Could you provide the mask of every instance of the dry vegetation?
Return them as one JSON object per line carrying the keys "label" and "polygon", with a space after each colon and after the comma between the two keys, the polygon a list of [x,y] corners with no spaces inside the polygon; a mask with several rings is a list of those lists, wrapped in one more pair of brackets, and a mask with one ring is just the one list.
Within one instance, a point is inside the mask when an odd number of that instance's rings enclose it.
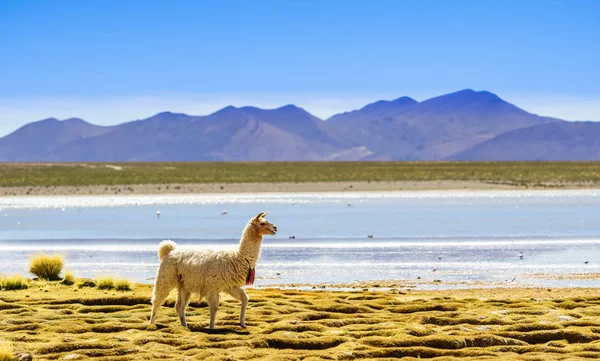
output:
{"label": "dry vegetation", "polygon": [[238,327],[239,303],[228,297],[223,298],[215,332],[208,330],[208,311],[205,303],[192,302],[189,312],[190,330],[179,326],[173,307],[173,294],[161,310],[157,325],[148,326],[151,286],[138,284],[132,292],[124,293],[87,288],[68,287],[58,282],[32,282],[28,290],[0,291],[0,338],[11,343],[15,351],[32,353],[35,360],[85,359],[119,360],[174,359],[199,360],[239,360],[262,359],[297,360],[343,360],[385,358],[460,360],[482,359],[505,360],[567,360],[600,358],[600,293],[592,289],[564,290],[529,289],[523,290],[500,290],[429,291],[335,292],[287,290],[249,290],[251,299],[247,317],[248,329]]}
{"label": "dry vegetation", "polygon": [[225,163],[213,162],[179,162],[177,163],[121,163],[117,165],[101,163],[44,163],[40,164],[14,163],[0,164],[0,187],[72,186],[105,185],[220,183],[332,182],[383,181],[473,181],[521,186],[542,186],[559,187],[567,185],[579,185],[600,184],[600,162],[229,162]]}
{"label": "dry vegetation", "polygon": [[29,279],[23,277],[18,275],[6,277],[4,276],[0,276],[0,290],[16,290],[27,289],[29,284]]}
{"label": "dry vegetation", "polygon": [[14,359],[13,351],[12,345],[8,342],[0,340],[0,361],[13,361]]}
{"label": "dry vegetation", "polygon": [[75,284],[75,278],[73,274],[74,273],[69,272],[65,274],[65,275],[61,282],[63,284],[67,286],[69,286]]}
{"label": "dry vegetation", "polygon": [[41,254],[35,256],[31,258],[29,272],[35,275],[41,279],[48,280],[60,280],[60,274],[63,268],[64,264],[64,260],[62,256],[58,255],[45,255]]}
{"label": "dry vegetation", "polygon": [[97,284],[96,285],[98,289],[103,290],[108,290],[127,291],[132,291],[132,286],[130,282],[126,280],[117,279],[110,277],[104,277],[96,280]]}

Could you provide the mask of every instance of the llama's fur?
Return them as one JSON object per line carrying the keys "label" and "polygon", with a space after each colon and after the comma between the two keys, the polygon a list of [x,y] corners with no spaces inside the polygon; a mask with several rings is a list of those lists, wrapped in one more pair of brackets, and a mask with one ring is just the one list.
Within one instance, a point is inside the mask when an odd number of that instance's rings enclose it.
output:
{"label": "llama's fur", "polygon": [[152,300],[152,310],[150,322],[154,324],[158,310],[172,289],[178,287],[178,297],[175,307],[182,325],[186,327],[185,311],[192,293],[200,294],[200,299],[206,297],[210,312],[210,329],[214,328],[216,314],[219,304],[219,296],[220,292],[226,292],[241,302],[240,325],[245,328],[245,313],[249,298],[245,291],[241,288],[245,283],[250,269],[254,269],[259,257],[263,235],[275,235],[277,227],[263,218],[267,215],[262,212],[249,221],[242,234],[239,249],[235,251],[219,251],[205,250],[201,251],[187,250],[178,250],[174,241],[164,241],[160,243],[158,254],[161,263],[156,277]]}

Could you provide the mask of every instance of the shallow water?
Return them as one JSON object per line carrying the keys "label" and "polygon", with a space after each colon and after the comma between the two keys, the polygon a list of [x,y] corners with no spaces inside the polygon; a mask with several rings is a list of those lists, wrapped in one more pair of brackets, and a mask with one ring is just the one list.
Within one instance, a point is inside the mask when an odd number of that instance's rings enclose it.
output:
{"label": "shallow water", "polygon": [[[140,282],[151,282],[158,264],[156,253],[158,241],[172,238],[185,248],[235,249],[243,227],[250,217],[263,210],[271,212],[268,218],[280,228],[278,236],[265,238],[261,259],[257,268],[257,285],[309,283],[341,283],[357,281],[394,280],[415,281],[418,287],[480,287],[482,282],[496,286],[596,286],[596,280],[559,280],[532,278],[533,274],[563,274],[600,272],[600,191],[596,190],[562,191],[466,191],[337,193],[312,194],[200,195],[36,197],[0,197],[0,274],[26,273],[29,256],[41,252],[58,252],[66,256],[68,268],[78,277],[109,275],[124,277]],[[443,281],[432,286],[427,281]]]}

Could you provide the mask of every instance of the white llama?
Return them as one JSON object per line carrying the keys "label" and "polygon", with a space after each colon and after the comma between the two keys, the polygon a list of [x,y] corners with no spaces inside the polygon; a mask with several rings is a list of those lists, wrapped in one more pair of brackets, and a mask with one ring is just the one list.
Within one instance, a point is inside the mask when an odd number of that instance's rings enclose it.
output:
{"label": "white llama", "polygon": [[261,243],[264,235],[276,235],[277,227],[264,219],[267,213],[261,212],[249,221],[242,234],[239,249],[235,251],[219,251],[205,250],[201,251],[187,250],[177,250],[175,242],[171,241],[164,241],[160,243],[158,255],[161,262],[156,278],[153,292],[152,303],[151,324],[155,323],[157,312],[172,289],[178,287],[178,296],[175,307],[182,325],[187,328],[185,311],[192,293],[198,293],[201,301],[205,296],[210,310],[210,329],[214,329],[215,319],[219,304],[219,296],[220,292],[226,292],[241,302],[240,323],[241,327],[245,328],[245,313],[249,298],[245,291],[241,288],[244,284],[248,285],[254,283],[254,270],[259,257]]}

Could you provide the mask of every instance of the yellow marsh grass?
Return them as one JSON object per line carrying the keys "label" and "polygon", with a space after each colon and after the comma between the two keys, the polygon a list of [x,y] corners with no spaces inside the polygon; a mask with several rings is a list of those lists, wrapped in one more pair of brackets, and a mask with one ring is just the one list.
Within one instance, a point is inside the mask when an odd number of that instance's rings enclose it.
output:
{"label": "yellow marsh grass", "polygon": [[97,278],[97,288],[101,290],[112,290],[114,289],[118,291],[132,291],[132,286],[130,282],[126,280],[117,279],[109,277]]}
{"label": "yellow marsh grass", "polygon": [[15,290],[20,290],[28,288],[29,280],[21,276],[15,275],[16,276],[4,277],[0,277],[0,290],[6,290],[4,291]]}
{"label": "yellow marsh grass", "polygon": [[115,285],[115,281],[113,278],[108,277],[104,277],[96,279],[97,287],[100,290],[110,290],[114,289]]}
{"label": "yellow marsh grass", "polygon": [[44,280],[60,280],[60,273],[64,265],[64,261],[62,256],[56,254],[54,255],[38,255],[31,258],[29,272]]}
{"label": "yellow marsh grass", "polygon": [[15,359],[13,355],[13,349],[11,343],[4,341],[0,341],[0,361],[12,361]]}
{"label": "yellow marsh grass", "polygon": [[130,282],[126,280],[116,280],[115,283],[115,289],[118,291],[130,291],[132,290],[132,286]]}
{"label": "yellow marsh grass", "polygon": [[75,283],[75,279],[73,273],[69,272],[67,273],[66,273],[62,281],[61,282],[62,284],[67,285],[69,286],[74,284]]}
{"label": "yellow marsh grass", "polygon": [[31,353],[35,360],[58,360],[76,354],[86,359],[105,360],[187,359],[194,360],[345,360],[406,357],[411,360],[439,357],[445,361],[472,360],[551,360],[600,359],[600,296],[597,289],[517,289],[422,291],[406,291],[405,295],[389,292],[339,292],[266,289],[249,289],[250,303],[247,314],[247,330],[238,326],[239,302],[223,295],[217,321],[217,330],[208,330],[209,314],[206,303],[193,300],[188,309],[189,328],[181,328],[173,307],[176,295],[174,291],[161,309],[156,325],[148,325],[152,285],[138,285],[128,294],[94,288],[76,288],[54,283],[40,281],[38,287],[12,292],[0,292],[0,338],[11,342],[16,350]]}

